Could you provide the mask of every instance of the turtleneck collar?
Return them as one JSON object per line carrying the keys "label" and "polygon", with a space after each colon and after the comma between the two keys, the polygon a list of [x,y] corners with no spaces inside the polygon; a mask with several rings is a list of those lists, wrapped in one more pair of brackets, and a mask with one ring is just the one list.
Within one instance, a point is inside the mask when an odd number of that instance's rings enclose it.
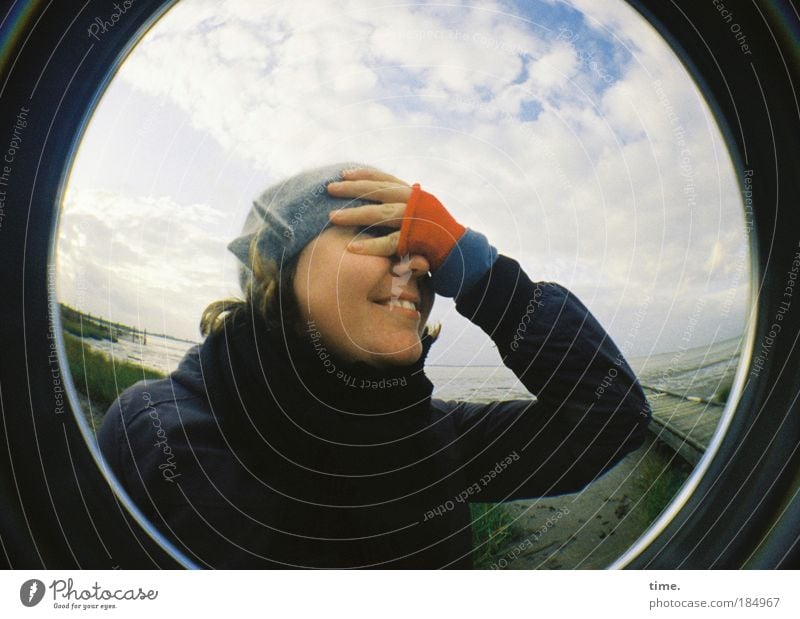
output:
{"label": "turtleneck collar", "polygon": [[310,320],[302,333],[291,333],[287,330],[265,330],[266,337],[258,339],[261,346],[272,346],[277,350],[293,380],[310,398],[344,415],[410,416],[429,409],[433,386],[424,372],[424,364],[432,343],[432,338],[426,334],[422,339],[422,352],[418,360],[411,365],[378,367],[362,361],[350,362],[342,360],[329,349],[314,323]]}
{"label": "turtleneck collar", "polygon": [[201,347],[200,353],[203,376],[209,396],[229,419],[269,435],[290,437],[293,443],[303,443],[303,435],[335,444],[359,446],[384,444],[421,434],[430,422],[430,401],[433,387],[424,372],[424,362],[433,340],[427,335],[422,339],[423,351],[417,362],[409,366],[381,368],[361,362],[345,362],[329,351],[313,328],[299,335],[282,328],[271,328],[259,317],[246,313],[229,322],[224,329],[209,336]]}

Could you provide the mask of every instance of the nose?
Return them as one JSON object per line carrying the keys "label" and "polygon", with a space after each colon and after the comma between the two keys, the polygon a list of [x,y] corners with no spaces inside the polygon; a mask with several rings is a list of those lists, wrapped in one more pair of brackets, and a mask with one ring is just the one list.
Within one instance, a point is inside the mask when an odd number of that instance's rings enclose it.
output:
{"label": "nose", "polygon": [[398,257],[392,267],[392,272],[398,276],[403,276],[410,272],[412,278],[419,278],[424,276],[430,271],[430,262],[421,254],[409,254],[399,258]]}

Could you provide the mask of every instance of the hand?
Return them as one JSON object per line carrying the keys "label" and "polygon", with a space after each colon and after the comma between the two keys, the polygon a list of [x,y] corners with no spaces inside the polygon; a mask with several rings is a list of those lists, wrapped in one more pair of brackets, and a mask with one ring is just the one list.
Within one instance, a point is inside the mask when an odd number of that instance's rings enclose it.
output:
{"label": "hand", "polygon": [[340,198],[360,198],[380,203],[342,209],[329,213],[332,223],[343,226],[377,226],[395,228],[399,230],[388,235],[353,241],[347,248],[354,252],[373,255],[386,256],[396,255],[400,237],[400,230],[408,201],[412,193],[412,188],[405,182],[385,172],[368,168],[342,171],[344,181],[331,183],[326,186],[330,195]]}
{"label": "hand", "polygon": [[343,172],[344,181],[328,184],[328,192],[335,197],[374,200],[380,203],[332,211],[330,215],[333,224],[349,226],[377,226],[399,228],[397,232],[371,239],[354,241],[348,247],[354,252],[385,256],[396,255],[404,257],[410,254],[421,254],[429,261],[432,272],[440,267],[467,229],[457,223],[441,203],[432,195],[421,190],[419,185],[410,186],[398,178],[374,169],[358,169]]}

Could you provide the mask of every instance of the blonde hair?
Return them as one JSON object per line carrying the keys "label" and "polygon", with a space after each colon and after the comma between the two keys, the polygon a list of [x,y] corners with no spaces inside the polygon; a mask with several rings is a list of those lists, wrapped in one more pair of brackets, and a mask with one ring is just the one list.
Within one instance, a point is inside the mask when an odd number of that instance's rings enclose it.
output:
{"label": "blonde hair", "polygon": [[249,246],[249,261],[252,271],[244,290],[244,299],[230,298],[210,303],[203,312],[200,321],[200,331],[203,336],[219,331],[227,320],[231,320],[241,314],[252,310],[269,322],[280,322],[280,290],[282,282],[284,283],[284,292],[289,292],[287,299],[295,299],[290,287],[293,280],[296,266],[296,259],[283,267],[283,276],[274,261],[263,256],[257,249],[257,237],[254,237]]}

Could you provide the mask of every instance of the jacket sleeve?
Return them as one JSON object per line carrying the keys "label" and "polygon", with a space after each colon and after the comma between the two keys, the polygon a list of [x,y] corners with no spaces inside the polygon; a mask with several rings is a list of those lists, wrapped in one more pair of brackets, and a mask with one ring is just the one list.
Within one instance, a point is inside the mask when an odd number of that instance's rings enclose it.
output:
{"label": "jacket sleeve", "polygon": [[603,474],[643,443],[652,412],[634,373],[615,344],[588,309],[567,288],[551,282],[532,282],[515,260],[501,255],[479,282],[456,298],[456,310],[491,336],[506,364],[536,399],[477,404],[453,401],[451,415],[457,431],[460,455],[468,481],[476,490],[469,499],[475,501],[498,501],[576,493]]}

